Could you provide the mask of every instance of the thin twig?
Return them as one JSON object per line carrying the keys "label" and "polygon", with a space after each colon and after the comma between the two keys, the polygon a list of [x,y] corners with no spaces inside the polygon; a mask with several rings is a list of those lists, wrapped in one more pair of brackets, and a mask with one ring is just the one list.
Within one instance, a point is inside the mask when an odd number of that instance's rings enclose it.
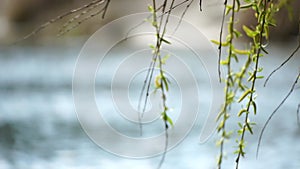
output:
{"label": "thin twig", "polygon": [[286,64],[298,51],[300,48],[300,34],[299,36],[299,42],[297,47],[292,53],[285,61],[281,63],[281,65],[279,66],[270,73],[266,79],[264,83],[264,88],[272,75]]}
{"label": "thin twig", "polygon": [[80,18],[86,14],[90,12],[97,7],[103,3],[97,3],[93,5],[88,8],[77,15],[71,18],[71,19],[64,23],[64,24],[59,31],[59,33],[64,32],[64,28],[65,29],[70,25]]}
{"label": "thin twig", "polygon": [[164,161],[165,161],[168,145],[169,143],[168,142],[169,138],[167,128],[168,128],[166,122],[164,122],[166,127],[165,128],[165,146],[164,151],[162,155],[162,157],[157,168],[158,169],[160,169],[161,168]]}
{"label": "thin twig", "polygon": [[201,12],[202,10],[202,0],[200,0],[199,2],[199,6]]}
{"label": "thin twig", "polygon": [[[259,149],[261,144],[262,138],[262,137],[267,126],[272,118],[279,109],[285,102],[290,95],[294,90],[297,83],[300,77],[300,72],[299,72],[290,90],[286,96],[280,103],[268,118],[263,127],[259,137],[256,153],[256,158],[258,157]],[[299,112],[299,104],[298,106],[298,114]]]}
{"label": "thin twig", "polygon": [[[140,93],[138,105],[138,116],[140,131],[140,135],[144,134],[143,133],[142,124],[142,119],[145,111],[145,107],[143,107],[142,111],[141,108],[142,99],[144,95],[144,94],[147,84],[151,83],[152,76],[151,71],[152,67],[156,67],[155,66],[154,58],[152,57],[146,77],[143,84],[142,89]],[[146,91],[145,100],[146,100],[145,103],[146,105],[147,101],[146,99],[149,97],[149,90]]]}
{"label": "thin twig", "polygon": [[[188,3],[185,9],[182,13],[180,19],[173,32],[172,34],[173,36],[178,29],[182,22],[183,18],[185,15],[190,6],[194,0],[191,0],[190,3]],[[190,0],[187,0],[183,2],[187,2]]]}
{"label": "thin twig", "polygon": [[146,19],[140,22],[134,26],[129,29],[126,34],[125,39],[127,39],[129,35],[132,31],[136,29],[142,25],[147,22],[147,20],[151,18],[152,16],[153,15],[149,15]]}
{"label": "thin twig", "polygon": [[79,26],[83,23],[89,20],[102,13],[105,13],[103,12],[107,9],[105,7],[100,10],[94,13],[93,13],[86,17],[78,21],[76,24],[72,25],[73,26],[63,31],[58,33],[57,36],[59,37],[71,31],[72,30],[73,30]]}
{"label": "thin twig", "polygon": [[265,82],[264,85],[265,87],[267,83],[272,75],[287,63],[294,55],[299,50],[300,46],[300,19],[299,17],[298,24],[299,28],[298,33],[298,45],[297,47],[293,52],[281,65],[271,72],[269,76],[267,77]]}
{"label": "thin twig", "polygon": [[108,9],[109,4],[111,0],[105,0],[107,1],[104,7],[104,10],[102,16],[102,18],[103,20]]}
{"label": "thin twig", "polygon": [[[144,105],[142,113],[142,115],[145,111],[149,95],[150,87],[150,86],[152,79],[155,67],[155,63],[156,63],[159,52],[161,46],[160,37],[161,28],[163,19],[163,17],[162,15],[159,26],[154,26],[156,27],[156,31],[157,39],[156,48],[154,52],[154,54],[152,58],[152,63],[153,61],[152,67],[149,68],[150,73],[149,76],[149,80],[146,89],[146,96],[144,101]],[[153,8],[155,9],[153,15],[153,22],[157,23],[157,17],[156,13],[157,13],[156,7],[156,3],[155,0],[153,0]],[[165,0],[162,6],[162,13],[164,13],[167,4],[167,0]]]}
{"label": "thin twig", "polygon": [[[165,126],[165,149],[162,157],[160,162],[158,166],[158,169],[160,169],[165,160],[166,155],[167,151],[169,138],[168,135],[168,120],[164,117],[168,115],[167,114],[166,95],[164,87],[163,78],[164,73],[162,65],[163,65],[162,60],[160,53],[160,49],[166,32],[166,30],[169,20],[175,1],[176,0],[172,0],[169,8],[170,8],[163,26],[162,34],[160,35],[163,18],[162,16],[161,19],[161,24],[157,30],[157,50],[155,54],[158,56],[159,60],[159,67],[161,78],[161,84],[160,86],[162,94],[163,106],[164,110],[163,119]],[[164,13],[165,9],[166,6],[164,6],[162,10],[162,13]],[[167,0],[165,0],[165,3],[163,4],[167,5]]]}
{"label": "thin twig", "polygon": [[300,116],[299,118],[300,112],[300,103],[298,104],[297,113],[297,121],[299,128],[300,126]]}
{"label": "thin twig", "polygon": [[[150,63],[149,68],[147,72],[146,78],[145,78],[142,89],[140,94],[138,106],[138,116],[140,131],[141,136],[143,132],[142,129],[142,120],[144,113],[145,113],[149,95],[151,82],[153,75],[156,63],[157,57],[156,50],[155,50]],[[158,9],[156,9],[156,4],[155,0],[153,0],[153,4],[154,12],[151,16],[153,17],[153,22],[157,22],[157,18],[156,11],[157,13]],[[141,105],[144,93],[145,93],[145,97],[142,110],[140,109]],[[129,30],[129,31],[126,36],[126,39],[129,33],[129,32],[138,27],[140,25],[138,25]],[[157,27],[156,25],[156,32],[160,32]],[[159,8],[159,9],[163,8],[163,6],[162,4]],[[158,48],[158,44],[156,44],[156,48]],[[164,4],[166,5],[165,2]],[[158,40],[157,41],[158,43]]]}
{"label": "thin twig", "polygon": [[[166,119],[162,120],[164,121],[165,131],[165,145],[163,154],[159,164],[157,168],[158,169],[160,169],[162,165],[165,160],[168,147],[169,138],[168,133],[168,123]],[[166,113],[167,108],[166,101],[166,97],[163,80],[161,77],[161,81],[160,84],[161,82],[162,97],[163,101],[164,113]],[[159,57],[159,67],[161,76],[163,77],[163,72],[162,63],[163,65],[162,60],[160,54]]]}
{"label": "thin twig", "polygon": [[[147,19],[151,18],[152,16],[153,15],[149,15],[146,19],[146,20],[144,20],[139,23],[131,28],[127,33],[125,37],[127,38],[131,32],[143,24],[147,22]],[[189,1],[190,0],[186,0],[184,1],[179,3],[173,6],[172,9],[170,9],[166,11],[162,14],[158,15],[157,18],[160,18],[167,14],[170,10],[173,10]],[[160,6],[160,7],[155,10],[157,11],[161,9],[163,5]]]}
{"label": "thin twig", "polygon": [[[247,105],[247,112],[249,112],[250,108],[251,102],[254,101],[255,86],[257,79],[258,68],[259,64],[259,60],[262,48],[263,48],[262,45],[264,33],[264,27],[266,23],[266,15],[268,0],[263,0],[264,5],[263,15],[259,37],[259,42],[258,42],[260,46],[259,47],[257,50],[256,55],[257,57],[255,61],[255,68],[253,74],[254,79],[253,80],[251,86],[251,91],[250,96],[249,101]],[[244,121],[244,125],[242,129],[242,134],[240,140],[241,141],[243,141],[245,137],[246,129],[249,118],[249,113],[246,113]],[[236,159],[236,169],[240,168],[239,167],[240,157],[243,156],[241,150],[240,150]],[[233,9],[234,11],[234,8]]]}
{"label": "thin twig", "polygon": [[15,43],[15,44],[25,40],[35,35],[41,31],[46,28],[51,24],[55,23],[55,22],[64,18],[68,16],[73,14],[90,7],[90,6],[94,6],[92,5],[99,3],[103,3],[106,1],[104,0],[95,0],[85,5],[80,7],[67,12],[54,18],[43,24],[38,27],[30,33],[29,34],[25,36],[21,39],[16,42]]}
{"label": "thin twig", "polygon": [[[224,139],[226,138],[226,127],[227,113],[228,109],[230,109],[230,105],[228,102],[228,96],[230,91],[230,87],[232,82],[231,71],[231,64],[232,50],[233,49],[229,48],[228,52],[228,56],[227,75],[225,91],[225,103],[223,109],[220,114],[220,116],[223,112],[222,119],[223,124],[220,132],[222,129],[221,139]],[[218,161],[218,169],[220,169],[222,168],[222,164],[224,152],[225,143],[224,140],[222,140],[220,144],[219,158]],[[219,81],[221,82],[221,76],[220,65],[221,55],[219,55],[218,68]],[[233,21],[231,21],[233,22],[228,24],[232,25],[229,27],[233,28],[234,20],[235,16],[235,12],[233,9],[231,16]],[[222,37],[223,28],[225,17],[225,13],[223,13],[223,19],[221,27],[220,36],[221,37]],[[227,0],[225,0],[224,3],[224,9],[226,12],[227,5]],[[233,44],[233,36],[231,36],[229,42],[231,44]],[[233,0],[232,5],[234,9],[235,6],[235,0]],[[230,29],[228,33],[233,34],[233,29]],[[219,46],[219,51],[221,51],[221,49]],[[221,39],[222,40],[221,38],[220,43],[221,43]]]}
{"label": "thin twig", "polygon": [[219,41],[220,43],[218,47],[219,52],[218,57],[218,70],[219,82],[221,82],[221,67],[220,69],[221,65],[220,66],[221,59],[222,47],[222,43],[223,31],[225,18],[227,5],[227,0],[225,0],[224,3],[224,7],[222,17],[221,27],[220,32]]}

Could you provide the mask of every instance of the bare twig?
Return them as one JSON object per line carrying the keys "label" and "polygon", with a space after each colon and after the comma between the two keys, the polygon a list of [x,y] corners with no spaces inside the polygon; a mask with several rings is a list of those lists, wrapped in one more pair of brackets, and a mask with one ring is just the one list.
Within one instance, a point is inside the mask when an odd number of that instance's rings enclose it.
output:
{"label": "bare twig", "polygon": [[71,31],[72,30],[73,30],[79,26],[83,23],[89,20],[102,13],[103,14],[107,9],[108,8],[104,7],[102,9],[94,13],[93,13],[86,17],[78,21],[78,22],[67,29],[66,29],[63,31],[59,32],[59,34],[57,34],[58,37],[63,35]]}
{"label": "bare twig", "polygon": [[105,6],[100,10],[94,13],[90,14],[91,15],[84,17],[86,18],[83,18],[67,29],[65,29],[65,30],[58,33],[57,35],[58,37],[63,35],[67,33],[81,25],[83,23],[102,13],[102,18],[107,10],[108,6],[110,0],[106,0],[107,2]]}
{"label": "bare twig", "polygon": [[168,131],[167,132],[168,128],[168,124],[165,122],[164,121],[165,125],[165,147],[164,151],[162,155],[162,157],[157,168],[158,169],[160,169],[165,160],[168,146],[169,142],[168,144],[169,140]]}
{"label": "bare twig", "polygon": [[300,116],[299,118],[300,112],[300,103],[298,104],[297,113],[297,121],[299,128],[300,126]]}
{"label": "bare twig", "polygon": [[[145,113],[149,95],[150,90],[150,86],[154,71],[156,63],[157,57],[156,53],[154,53],[151,60],[149,67],[148,71],[147,69],[147,74],[143,84],[143,86],[140,94],[138,106],[138,116],[140,131],[141,136],[143,132],[142,129],[142,120],[144,113]],[[166,5],[165,3],[158,8],[156,8],[156,4],[155,0],[152,1],[152,2],[154,10],[154,13],[148,17],[153,17],[153,21],[156,22],[157,18],[156,12],[160,9],[165,7],[162,6]],[[130,32],[136,28],[144,23],[146,21],[143,21],[143,22],[137,25],[128,31],[126,37],[127,38]],[[145,97],[143,105],[143,107],[141,110],[141,105],[143,100],[143,96],[145,92]],[[156,27],[156,32],[159,32],[157,26]],[[157,47],[157,44],[156,45]]]}
{"label": "bare twig", "polygon": [[227,0],[225,0],[224,3],[224,7],[222,17],[221,27],[219,37],[219,41],[220,43],[218,47],[219,52],[218,57],[218,70],[219,82],[221,82],[221,70],[220,66],[221,68],[220,64],[221,60],[222,46],[222,42],[223,30],[225,18],[227,5]]}
{"label": "bare twig", "polygon": [[[170,10],[173,10],[179,7],[189,1],[191,0],[185,0],[173,6],[172,9],[170,9],[161,14],[156,17],[159,18],[160,18],[167,14]],[[146,20],[141,21],[141,22],[134,26],[127,32],[126,37],[127,38],[131,32],[143,24],[147,22],[147,19],[151,18],[152,15],[149,15],[146,19]],[[162,4],[161,6],[156,9],[156,12],[160,10],[163,6]]]}
{"label": "bare twig", "polygon": [[202,0],[200,0],[199,2],[199,6],[201,12],[202,10]]}
{"label": "bare twig", "polygon": [[105,3],[104,10],[102,16],[102,18],[103,20],[108,9],[108,7],[110,3],[111,0],[106,0],[106,5]]}
{"label": "bare twig", "polygon": [[[166,103],[166,95],[164,85],[163,81],[164,73],[162,66],[163,62],[162,61],[161,54],[160,52],[162,44],[165,40],[164,38],[171,13],[171,12],[174,7],[175,0],[172,0],[169,9],[167,13],[166,13],[166,9],[168,5],[168,0],[164,0],[160,12],[161,10],[161,16],[158,21],[156,2],[155,0],[152,0],[152,3],[154,10],[152,14],[153,17],[152,24],[155,28],[156,32],[156,44],[154,49],[152,58],[149,69],[147,73],[146,80],[144,81],[144,85],[142,91],[143,94],[145,89],[146,93],[146,96],[144,102],[143,112],[141,113],[144,113],[149,95],[150,86],[157,61],[158,60],[159,61],[159,65],[160,75],[162,77],[160,83],[161,83],[160,87],[162,94],[161,94],[163,106],[163,110],[164,109],[162,114],[165,127],[165,144],[164,148],[165,148],[161,159],[159,163],[157,168],[160,169],[165,160],[166,155],[168,147],[169,136],[168,135],[168,120],[167,111],[168,109]],[[164,15],[165,13],[167,14],[165,19]],[[141,97],[140,99],[139,103],[140,101],[141,103]]]}
{"label": "bare twig", "polygon": [[[186,7],[185,8],[185,9],[182,13],[179,21],[177,25],[176,26],[176,27],[173,32],[172,34],[176,34],[175,33],[178,29],[182,22],[183,18],[185,15],[190,6],[193,2],[195,0],[191,0],[190,3],[188,3]],[[187,2],[190,0],[187,0],[183,2]]]}
{"label": "bare twig", "polygon": [[[143,132],[142,125],[142,119],[146,108],[145,105],[144,106],[142,110],[141,109],[141,105],[146,88],[147,84],[151,83],[151,80],[149,79],[152,79],[153,74],[151,74],[151,69],[156,66],[155,65],[154,57],[152,57],[149,67],[149,69],[147,71],[146,77],[143,84],[139,98],[138,107],[138,117],[140,130],[140,134],[141,136]],[[144,104],[148,104],[147,103],[147,100],[146,100],[149,96],[149,89],[147,89],[145,96],[145,100]]]}
{"label": "bare twig", "polygon": [[64,18],[80,11],[88,8],[96,4],[101,3],[103,3],[107,0],[95,0],[91,2],[78,8],[71,10],[63,14],[56,17],[41,25],[34,30],[32,32],[25,36],[21,39],[16,42],[15,43],[15,44],[27,39],[35,35],[41,31],[46,28],[50,25]]}
{"label": "bare twig", "polygon": [[267,83],[272,75],[285,65],[298,51],[300,48],[300,34],[299,37],[299,42],[297,47],[296,48],[288,58],[283,62],[282,62],[280,66],[279,66],[270,73],[266,79],[265,83],[264,81],[264,85],[265,87]]}
{"label": "bare twig", "polygon": [[267,83],[272,75],[286,64],[298,51],[300,48],[300,19],[299,17],[298,24],[299,28],[298,33],[298,45],[294,51],[292,53],[283,63],[270,73],[270,74],[266,79],[265,83],[264,84],[265,87]]}
{"label": "bare twig", "polygon": [[[262,138],[262,137],[267,126],[272,118],[279,109],[285,102],[290,95],[294,90],[297,83],[300,77],[300,72],[299,72],[290,90],[286,96],[280,103],[268,118],[263,127],[259,137],[256,153],[256,158],[258,157],[259,149],[261,144]],[[299,111],[299,104],[298,106],[298,113]]]}
{"label": "bare twig", "polygon": [[64,24],[59,31],[59,33],[64,32],[64,29],[68,29],[66,28],[77,20],[85,15],[90,12],[97,7],[103,3],[97,3],[93,5],[88,8],[72,18],[66,22]]}

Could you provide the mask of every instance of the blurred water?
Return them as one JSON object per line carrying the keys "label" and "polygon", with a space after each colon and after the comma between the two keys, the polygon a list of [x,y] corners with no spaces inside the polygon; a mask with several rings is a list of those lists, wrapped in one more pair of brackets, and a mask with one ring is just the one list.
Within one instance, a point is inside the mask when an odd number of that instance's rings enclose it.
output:
{"label": "blurred water", "polygon": [[[128,159],[115,156],[101,149],[92,142],[83,131],[77,119],[73,104],[72,93],[72,77],[78,51],[70,48],[28,47],[17,47],[17,48],[1,50],[0,59],[0,169],[21,169],[25,168],[36,169],[50,169],[54,168],[69,169],[77,169],[92,168],[103,169],[128,168],[132,169],[136,168],[151,169],[156,167],[161,157],[145,159]],[[241,160],[241,169],[261,168],[280,169],[284,168],[295,169],[300,169],[300,127],[297,126],[296,115],[297,106],[300,101],[299,89],[297,89],[286,102],[271,122],[265,133],[259,158],[255,159],[255,153],[258,135],[246,135],[248,141],[246,158]],[[189,169],[208,169],[215,168],[216,157],[218,150],[215,146],[216,134],[205,144],[198,144],[201,128],[206,116],[205,112],[209,107],[209,101],[205,99],[210,97],[210,92],[205,90],[208,85],[207,75],[202,75],[203,69],[197,78],[203,85],[201,89],[203,99],[201,103],[204,107],[192,131],[182,143],[169,152],[162,168]],[[292,61],[272,78],[267,88],[262,88],[262,81],[258,83],[260,93],[258,97],[258,115],[252,118],[257,122],[255,133],[259,132],[264,122],[288,91],[299,69],[300,58],[298,53]],[[278,49],[278,46],[270,47],[270,58],[261,58],[265,68],[264,73],[268,74],[275,66],[280,64],[282,59],[293,47],[293,45]],[[234,156],[231,152],[235,149],[235,143],[233,139],[227,146],[227,159],[224,164],[225,168],[234,168]],[[130,133],[138,131],[121,126],[121,129]],[[237,127],[233,119],[228,126]],[[118,141],[112,140],[112,144],[118,145]],[[99,89],[108,90],[104,88]]]}

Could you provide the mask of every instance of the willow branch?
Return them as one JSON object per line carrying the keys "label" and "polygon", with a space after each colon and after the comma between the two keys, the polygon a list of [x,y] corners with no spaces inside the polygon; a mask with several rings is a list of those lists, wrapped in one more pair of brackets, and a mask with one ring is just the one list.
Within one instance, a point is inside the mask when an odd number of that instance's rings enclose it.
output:
{"label": "willow branch", "polygon": [[[287,99],[291,94],[294,90],[297,83],[300,77],[300,72],[299,72],[290,90],[283,100],[280,103],[268,118],[263,127],[259,137],[256,153],[256,157],[258,157],[260,145],[261,145],[262,137],[267,126],[272,118],[279,109],[285,102]],[[297,111],[299,114],[299,107],[300,103],[298,106],[298,111]]]}
{"label": "willow branch", "polygon": [[56,17],[41,25],[34,30],[32,32],[25,36],[21,39],[16,42],[15,43],[15,44],[25,40],[35,35],[46,28],[50,25],[66,17],[83,10],[88,8],[99,3],[103,3],[107,0],[95,0],[91,2],[78,8],[71,10]]}

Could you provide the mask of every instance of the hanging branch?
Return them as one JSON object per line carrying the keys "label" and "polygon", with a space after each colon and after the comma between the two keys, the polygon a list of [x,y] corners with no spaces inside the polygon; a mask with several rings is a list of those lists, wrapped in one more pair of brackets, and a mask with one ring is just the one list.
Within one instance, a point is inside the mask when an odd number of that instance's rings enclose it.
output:
{"label": "hanging branch", "polygon": [[[168,109],[166,101],[167,100],[166,95],[166,91],[168,91],[168,82],[166,77],[165,76],[164,71],[162,66],[163,64],[160,52],[161,46],[163,42],[169,44],[171,43],[167,41],[164,38],[169,20],[173,6],[174,6],[175,0],[172,0],[170,6],[170,8],[166,17],[166,21],[165,19],[164,24],[163,23],[163,17],[161,17],[160,24],[159,28],[158,28],[156,33],[157,35],[157,44],[156,48],[157,53],[156,54],[159,59],[160,80],[160,87],[162,95],[161,94],[163,105],[163,110],[161,114],[162,118],[164,122],[165,128],[165,149],[162,157],[160,162],[158,166],[158,169],[160,169],[165,159],[168,146],[169,137],[168,136],[168,124],[169,122],[172,126],[173,124],[173,123],[167,113]],[[162,23],[163,25],[163,27],[162,32],[160,36],[161,27]],[[162,13],[164,13],[165,9],[163,6]],[[165,0],[165,5],[167,5],[167,0]],[[152,0],[154,1],[156,0]]]}
{"label": "hanging branch", "polygon": [[[156,47],[152,47],[153,49],[153,53],[152,57],[146,77],[144,81],[142,89],[140,94],[138,106],[138,116],[140,131],[141,136],[142,134],[142,121],[141,121],[146,110],[150,89],[151,82],[153,77],[153,73],[156,65],[157,56],[156,55],[157,45],[156,43]],[[148,9],[151,14],[147,19],[148,22],[149,20],[149,18],[152,17],[151,25],[155,27],[156,31],[160,32],[157,22],[158,16],[157,18],[157,13],[161,8],[164,12],[165,11],[166,5],[166,0],[160,7],[156,8],[156,4],[155,0],[153,0],[152,4],[154,5],[152,6],[148,6]],[[144,20],[142,23],[137,25],[130,30],[128,32],[126,38],[130,32],[145,22]],[[145,97],[142,110],[141,109],[141,105],[143,98],[145,92]],[[164,16],[165,15],[161,15],[161,20]]]}
{"label": "hanging branch", "polygon": [[282,62],[280,66],[279,66],[270,73],[266,79],[266,81],[264,83],[264,87],[265,87],[271,76],[280,69],[290,60],[291,60],[292,57],[297,53],[300,48],[300,36],[299,34],[298,46],[296,48],[288,58],[283,62]]}
{"label": "hanging branch", "polygon": [[64,25],[60,28],[59,33],[64,32],[64,29],[67,29],[68,26],[72,24],[80,18],[82,17],[93,10],[94,9],[100,5],[102,4],[100,3],[96,3],[98,4],[95,4],[89,7],[88,8],[77,15],[73,17],[63,24]]}
{"label": "hanging branch", "polygon": [[219,35],[219,43],[220,41],[218,48],[219,53],[218,54],[218,70],[219,82],[221,82],[221,62],[220,64],[221,60],[222,44],[223,30],[226,13],[227,5],[227,0],[225,0],[224,3],[224,7],[222,17],[221,27]]}
{"label": "hanging branch", "polygon": [[163,43],[171,44],[164,38],[166,33],[167,27],[171,13],[172,9],[174,9],[175,0],[171,1],[169,9],[166,14],[168,0],[164,0],[161,9],[161,16],[162,17],[158,18],[157,13],[158,11],[156,7],[156,1],[154,0],[152,2],[152,6],[148,6],[149,11],[151,12],[152,16],[151,24],[155,28],[156,34],[156,45],[151,47],[153,51],[152,59],[150,63],[150,66],[147,72],[146,78],[145,78],[140,97],[138,107],[140,113],[142,99],[144,92],[146,93],[143,105],[142,112],[139,114],[140,128],[142,131],[142,126],[141,122],[142,116],[146,109],[147,104],[149,95],[151,82],[154,74],[155,67],[158,60],[159,75],[156,77],[155,82],[156,89],[161,90],[161,95],[163,107],[161,114],[164,123],[165,135],[165,143],[164,147],[165,147],[162,157],[159,163],[157,169],[161,168],[162,164],[163,164],[165,159],[169,141],[168,130],[169,124],[174,125],[167,113],[168,110],[166,93],[168,90],[168,81],[166,77],[164,72],[163,67],[164,62],[161,56],[161,48]]}
{"label": "hanging branch", "polygon": [[[138,105],[138,118],[140,131],[140,135],[142,135],[142,127],[142,119],[144,114],[146,110],[146,106],[148,101],[148,97],[150,96],[150,90],[151,82],[153,78],[154,68],[155,70],[157,59],[157,57],[155,53],[157,52],[159,53],[156,48],[160,48],[162,42],[168,43],[170,43],[164,39],[164,35],[166,32],[167,24],[172,11],[190,1],[183,13],[183,16],[187,10],[192,2],[194,1],[192,0],[185,0],[177,4],[175,4],[175,0],[173,0],[168,10],[167,7],[167,0],[165,0],[163,4],[156,8],[153,5],[153,10],[152,7],[148,7],[151,14],[144,20],[136,25],[127,32],[126,37],[128,37],[129,33],[147,21],[150,21],[155,28],[157,33],[158,33],[157,38],[161,31],[162,31],[162,35],[160,35],[160,40],[161,42],[157,42],[156,46],[154,46],[150,47],[154,50],[154,55],[153,55],[150,63],[149,68],[147,71],[146,77],[143,83],[143,85],[140,93]],[[165,22],[162,30],[162,25],[165,15],[167,15],[167,18]],[[161,10],[161,14],[156,14]],[[159,19],[159,24],[157,23],[158,21]],[[142,98],[145,96],[145,99]],[[151,22],[151,18],[152,16],[152,20]]]}
{"label": "hanging branch", "polygon": [[95,0],[91,2],[78,8],[71,10],[63,14],[56,17],[41,25],[34,30],[32,32],[25,36],[21,39],[16,42],[15,43],[15,44],[25,40],[37,34],[41,31],[46,28],[50,25],[69,16],[78,12],[86,9],[90,7],[98,4],[102,4],[108,0]]}
{"label": "hanging branch", "polygon": [[[190,0],[190,2],[189,2],[182,13],[180,17],[180,19],[173,32],[172,35],[175,34],[175,33],[178,29],[181,24],[184,17],[187,11],[190,7],[194,0]],[[189,0],[187,0],[183,2],[188,2]]]}
{"label": "hanging branch", "polygon": [[239,146],[238,154],[236,160],[236,169],[240,168],[239,167],[239,163],[241,155],[242,156],[244,156],[245,152],[244,153],[245,141],[245,134],[247,129],[252,135],[253,133],[249,117],[249,114],[251,106],[252,106],[254,110],[254,114],[256,114],[256,105],[254,100],[255,88],[255,84],[258,78],[257,74],[259,71],[259,66],[258,68],[260,55],[261,54],[261,50],[263,50],[263,46],[262,46],[264,38],[264,36],[267,40],[268,36],[267,38],[268,35],[264,35],[265,31],[265,26],[267,18],[267,14],[268,4],[267,0],[263,0],[263,3],[261,0],[263,10],[259,13],[261,15],[259,16],[258,17],[258,23],[261,23],[261,25],[258,25],[259,32],[259,36],[258,43],[259,44],[258,49],[255,45],[254,47],[257,53],[253,56],[255,61],[255,68],[252,75],[251,75],[249,80],[252,80],[251,89],[247,91],[243,94],[239,100],[240,101],[241,101],[248,95],[250,95],[248,100],[247,107],[244,112],[246,113],[243,126],[241,130],[241,137],[238,142]]}
{"label": "hanging branch", "polygon": [[57,35],[59,37],[71,31],[72,30],[73,30],[79,26],[83,23],[89,20],[102,13],[102,17],[105,16],[105,12],[107,11],[108,5],[110,1],[111,0],[106,0],[107,2],[105,6],[103,8],[96,12],[91,14],[90,15],[83,18],[77,22],[75,22],[77,23],[71,26],[71,27],[59,32]]}
{"label": "hanging branch", "polygon": [[[226,131],[226,124],[229,117],[229,110],[233,101],[235,94],[233,91],[234,84],[232,71],[231,68],[231,62],[234,56],[234,55],[233,51],[234,47],[233,41],[235,37],[234,34],[235,34],[234,23],[235,23],[236,3],[237,0],[233,0],[232,2],[232,6],[230,7],[227,6],[227,1],[225,1],[224,6],[225,6],[225,10],[230,9],[231,9],[231,16],[228,25],[228,35],[226,39],[226,46],[228,46],[228,54],[226,60],[223,64],[226,65],[227,69],[227,76],[225,80],[225,102],[217,118],[217,122],[218,121],[220,120],[219,124],[217,128],[218,133],[221,133],[221,137],[216,144],[220,146],[220,147],[218,159],[217,164],[218,169],[221,169],[223,160],[224,158],[224,154],[225,140],[229,139],[231,133]],[[214,43],[222,45],[221,41],[217,42]],[[222,17],[225,17],[226,13],[225,15]]]}
{"label": "hanging branch", "polygon": [[[279,109],[285,102],[287,99],[291,94],[294,90],[296,85],[297,84],[299,79],[300,79],[300,70],[290,90],[286,96],[280,103],[268,118],[263,127],[259,137],[256,153],[256,157],[258,157],[259,149],[261,144],[262,138],[262,137],[267,126],[272,118]],[[299,103],[297,111],[297,112],[299,116],[299,109],[300,105]],[[299,118],[298,121],[299,123]],[[298,115],[297,117],[299,117]]]}

